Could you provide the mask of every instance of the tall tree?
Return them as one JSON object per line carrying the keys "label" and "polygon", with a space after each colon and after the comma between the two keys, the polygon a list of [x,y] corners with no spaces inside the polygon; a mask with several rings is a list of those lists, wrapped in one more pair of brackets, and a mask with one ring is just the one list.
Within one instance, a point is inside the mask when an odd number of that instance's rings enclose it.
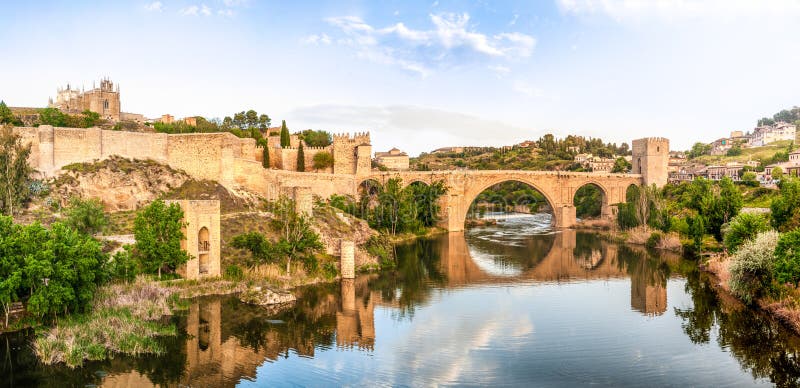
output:
{"label": "tall tree", "polygon": [[282,123],[280,135],[280,143],[282,148],[285,148],[290,146],[291,145],[291,141],[289,131],[286,125],[286,124],[285,120],[282,120]]}
{"label": "tall tree", "polygon": [[30,176],[33,170],[28,163],[28,158],[31,152],[30,144],[23,146],[20,136],[16,135],[11,126],[3,126],[0,130],[0,202],[3,214],[12,215],[16,206],[18,206],[29,196]]}
{"label": "tall tree", "polygon": [[4,101],[0,100],[0,124],[15,124],[17,120],[13,115],[12,111],[7,106]]}
{"label": "tall tree", "polygon": [[297,213],[294,201],[284,196],[282,196],[278,201],[271,206],[272,213],[274,214],[273,227],[280,232],[280,238],[276,246],[277,251],[286,257],[287,261],[286,271],[289,275],[291,268],[291,259],[310,255],[322,247],[319,236],[312,228],[308,216],[303,213]]}
{"label": "tall tree", "polygon": [[262,138],[259,142],[262,148],[262,166],[267,169],[270,168],[270,159],[269,152],[268,139],[264,139]]}
{"label": "tall tree", "polygon": [[297,156],[297,171],[301,172],[305,172],[305,164],[304,151],[303,142],[301,141],[299,145]]}
{"label": "tall tree", "polygon": [[140,261],[148,272],[157,272],[160,279],[162,268],[166,266],[173,270],[190,259],[189,255],[181,249],[181,242],[185,237],[182,231],[184,213],[178,204],[167,205],[161,200],[157,200],[138,212],[134,222],[134,233],[136,240],[134,248],[134,254]]}

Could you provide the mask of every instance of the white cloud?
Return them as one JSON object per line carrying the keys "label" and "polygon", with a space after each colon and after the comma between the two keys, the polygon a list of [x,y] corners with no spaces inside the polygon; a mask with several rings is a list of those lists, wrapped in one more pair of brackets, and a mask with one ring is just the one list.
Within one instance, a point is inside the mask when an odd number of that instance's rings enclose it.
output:
{"label": "white cloud", "polygon": [[[316,105],[293,110],[286,117],[300,127],[317,128],[328,128],[346,132],[371,131],[374,150],[387,150],[395,146],[414,155],[441,147],[457,145],[471,146],[486,145],[495,146],[511,144],[519,139],[534,137],[534,132],[504,122],[456,112],[427,107],[404,105],[378,106],[328,105]],[[487,130],[493,134],[491,139],[487,141]],[[420,142],[421,137],[425,138],[424,142]]]}
{"label": "white cloud", "polygon": [[227,7],[231,8],[235,7],[246,6],[249,4],[249,0],[223,0],[223,4]]}
{"label": "white cloud", "polygon": [[[186,16],[200,16],[198,15],[211,16],[213,13],[211,8],[204,4],[198,5],[191,5],[183,8],[179,10],[179,14]],[[217,12],[221,15],[231,16],[234,14],[227,14]]]}
{"label": "white cloud", "polygon": [[[536,41],[532,36],[517,32],[503,32],[491,35],[476,31],[471,27],[469,14],[440,13],[428,15],[434,28],[426,30],[410,28],[401,22],[382,28],[373,27],[358,16],[343,16],[325,19],[329,24],[339,29],[345,36],[336,42],[353,47],[361,58],[369,59],[379,63],[394,64],[421,74],[427,74],[430,62],[440,62],[452,56],[477,55],[479,57],[489,57],[509,59],[531,57]],[[464,62],[463,58],[458,62]]]}
{"label": "white cloud", "polygon": [[501,78],[506,75],[507,75],[512,71],[509,67],[501,65],[490,65],[486,67],[493,72],[499,77],[497,78]]}
{"label": "white cloud", "polygon": [[151,12],[162,12],[163,8],[163,6],[162,2],[158,1],[154,1],[145,5],[145,10]]}
{"label": "white cloud", "polygon": [[218,15],[228,17],[233,17],[235,14],[233,10],[231,9],[219,9],[217,12]]}
{"label": "white cloud", "polygon": [[636,21],[653,17],[670,19],[683,18],[716,18],[762,17],[766,15],[776,16],[800,13],[800,1],[794,0],[778,0],[764,1],[742,0],[709,0],[703,1],[669,0],[648,1],[644,0],[557,0],[558,7],[565,13],[580,15],[604,15],[618,21]]}
{"label": "white cloud", "polygon": [[185,7],[179,10],[179,14],[186,16],[197,16],[199,12],[200,8],[196,5],[190,5],[192,6]]}
{"label": "white cloud", "polygon": [[328,45],[332,43],[331,39],[328,35],[323,33],[324,34],[319,34],[309,35],[301,41],[306,44],[317,45],[323,44]]}

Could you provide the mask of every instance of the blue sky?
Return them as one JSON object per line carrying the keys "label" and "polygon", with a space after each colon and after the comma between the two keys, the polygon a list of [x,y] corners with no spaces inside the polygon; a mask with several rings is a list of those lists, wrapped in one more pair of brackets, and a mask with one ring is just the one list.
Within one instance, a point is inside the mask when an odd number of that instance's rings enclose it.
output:
{"label": "blue sky", "polygon": [[643,136],[667,136],[675,149],[686,149],[696,140],[710,141],[734,130],[750,130],[758,118],[798,104],[800,61],[800,0],[748,1],[739,0],[715,1],[554,0],[530,1],[343,1],[300,2],[253,0],[147,0],[124,2],[24,2],[4,4],[0,17],[0,41],[4,53],[0,58],[0,97],[13,106],[43,106],[61,84],[92,86],[92,81],[106,75],[121,85],[123,110],[153,117],[160,115],[221,117],[246,108],[268,113],[276,123],[285,118],[293,131],[312,128],[338,132],[371,131],[375,151],[396,146],[413,154],[448,145],[502,145],[535,138],[549,132],[562,136],[571,133],[620,142]]}

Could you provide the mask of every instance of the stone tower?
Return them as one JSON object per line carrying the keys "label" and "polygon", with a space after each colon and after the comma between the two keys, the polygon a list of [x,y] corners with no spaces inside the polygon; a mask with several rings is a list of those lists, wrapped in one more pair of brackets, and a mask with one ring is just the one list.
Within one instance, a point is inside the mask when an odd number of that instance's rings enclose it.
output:
{"label": "stone tower", "polygon": [[641,174],[645,185],[656,184],[657,187],[662,187],[667,184],[668,176],[669,148],[669,140],[665,138],[645,138],[632,141],[632,163],[633,167],[632,172],[635,174]]}
{"label": "stone tower", "polygon": [[188,279],[196,279],[204,277],[213,277],[221,275],[220,254],[221,233],[220,228],[220,202],[216,200],[167,200],[167,204],[177,203],[184,212],[184,226],[183,231],[186,239],[181,242],[182,249],[186,251],[192,257],[189,261],[178,269],[178,273]]}
{"label": "stone tower", "polygon": [[370,172],[371,168],[371,146],[370,135],[367,131],[363,133],[357,133],[352,136],[345,134],[334,134],[332,147],[333,151],[334,164],[333,169],[334,174],[366,174]]}

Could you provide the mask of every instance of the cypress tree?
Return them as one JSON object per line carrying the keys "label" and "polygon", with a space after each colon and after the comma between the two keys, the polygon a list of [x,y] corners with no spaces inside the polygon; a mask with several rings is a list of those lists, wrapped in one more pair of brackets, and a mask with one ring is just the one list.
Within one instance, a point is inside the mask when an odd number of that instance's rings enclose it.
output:
{"label": "cypress tree", "polygon": [[262,147],[263,147],[262,154],[263,157],[262,162],[262,166],[267,169],[270,168],[270,162],[269,153],[268,140],[266,139],[261,139],[259,142]]}
{"label": "cypress tree", "polygon": [[281,148],[285,148],[290,146],[290,135],[284,119],[282,122],[280,136]]}
{"label": "cypress tree", "polygon": [[303,142],[301,141],[299,145],[299,147],[297,157],[298,158],[297,163],[297,171],[301,172],[305,172],[305,168],[304,151]]}

